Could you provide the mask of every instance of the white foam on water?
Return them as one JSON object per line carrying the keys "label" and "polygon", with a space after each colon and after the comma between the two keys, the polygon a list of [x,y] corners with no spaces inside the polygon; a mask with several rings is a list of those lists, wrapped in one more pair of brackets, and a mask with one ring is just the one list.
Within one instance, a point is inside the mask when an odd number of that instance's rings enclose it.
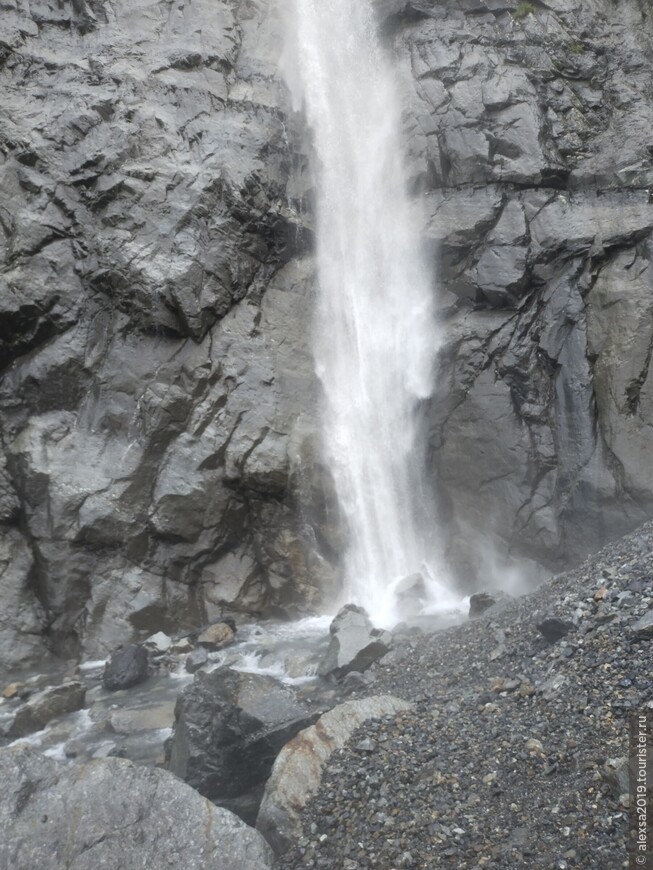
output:
{"label": "white foam on water", "polygon": [[93,671],[102,669],[106,664],[106,659],[104,660],[96,660],[84,662],[80,663],[78,667],[80,671]]}

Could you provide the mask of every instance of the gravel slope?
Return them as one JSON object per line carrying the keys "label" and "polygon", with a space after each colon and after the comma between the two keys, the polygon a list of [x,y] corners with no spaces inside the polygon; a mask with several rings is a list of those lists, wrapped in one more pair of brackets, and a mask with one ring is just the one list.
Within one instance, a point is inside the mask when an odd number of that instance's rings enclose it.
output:
{"label": "gravel slope", "polygon": [[[304,837],[296,850],[280,859],[279,868],[433,868],[587,868],[609,870],[626,866],[626,842],[628,834],[627,781],[613,766],[627,755],[627,711],[652,703],[651,640],[635,624],[653,608],[653,523],[609,546],[575,570],[546,583],[530,596],[498,605],[465,625],[427,636],[412,630],[376,668],[374,682],[354,695],[390,692],[414,703],[414,712],[370,723],[358,731],[349,745],[332,759],[319,793],[304,813]],[[536,626],[549,616],[572,622],[568,635],[549,644]]]}

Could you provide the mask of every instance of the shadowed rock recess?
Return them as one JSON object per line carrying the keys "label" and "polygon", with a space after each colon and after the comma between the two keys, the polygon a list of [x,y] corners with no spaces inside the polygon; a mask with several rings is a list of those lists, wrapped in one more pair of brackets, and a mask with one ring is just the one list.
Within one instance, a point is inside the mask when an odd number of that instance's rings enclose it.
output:
{"label": "shadowed rock recess", "polygon": [[[270,0],[79,0],[5,0],[0,37],[0,270],[1,443],[0,448],[0,659],[8,668],[27,664],[45,650],[96,657],[155,631],[205,624],[226,610],[262,613],[274,605],[295,612],[318,606],[338,581],[337,555],[345,534],[336,521],[330,477],[317,458],[316,396],[309,342],[314,273],[311,255],[311,185],[301,119],[291,114],[279,73],[280,25]],[[428,477],[437,493],[452,565],[465,583],[490,582],[493,566],[515,557],[556,568],[643,521],[653,510],[652,246],[653,120],[651,63],[653,12],[644,0],[550,0],[524,9],[494,0],[382,2],[384,36],[400,70],[412,182],[426,213],[425,238],[439,271],[437,288],[448,334],[436,396],[426,405],[431,451]]]}

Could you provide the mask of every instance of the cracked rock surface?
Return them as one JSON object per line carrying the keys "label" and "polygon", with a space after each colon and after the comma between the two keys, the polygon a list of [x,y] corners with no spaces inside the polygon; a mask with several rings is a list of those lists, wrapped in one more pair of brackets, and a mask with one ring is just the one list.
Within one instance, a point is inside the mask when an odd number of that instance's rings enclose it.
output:
{"label": "cracked rock surface", "polygon": [[[47,651],[98,658],[123,643],[210,622],[226,610],[254,613],[280,607],[295,613],[318,606],[338,580],[337,556],[347,535],[334,518],[332,485],[319,460],[315,406],[318,395],[309,346],[314,267],[311,255],[311,179],[300,117],[293,114],[277,68],[282,36],[274,5],[266,0],[164,0],[91,0],[67,5],[48,0],[6,0],[0,37],[0,119],[0,424],[0,657],[7,669],[27,665]],[[497,0],[379,0],[384,36],[400,72],[412,185],[424,209],[424,235],[439,272],[437,287],[448,338],[441,360],[437,392],[427,409],[431,455],[428,477],[438,496],[449,556],[456,575],[469,584],[493,585],[513,560],[552,567],[569,562],[650,516],[653,509],[651,352],[653,347],[651,103],[652,9],[640,0],[536,3],[525,17]]]}

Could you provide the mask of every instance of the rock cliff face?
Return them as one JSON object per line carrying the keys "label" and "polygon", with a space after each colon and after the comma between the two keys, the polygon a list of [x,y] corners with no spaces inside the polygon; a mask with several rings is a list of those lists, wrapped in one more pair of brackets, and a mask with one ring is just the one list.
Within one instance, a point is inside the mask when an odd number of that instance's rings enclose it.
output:
{"label": "rock cliff face", "polygon": [[[97,656],[138,634],[206,621],[222,610],[317,606],[336,584],[339,540],[328,474],[320,465],[310,344],[310,315],[314,278],[311,256],[310,178],[300,119],[292,115],[279,73],[280,25],[272,0],[73,0],[3,0],[0,40],[0,187],[0,342],[2,439],[0,461],[0,658],[8,667],[24,664],[48,650]],[[429,475],[438,494],[452,562],[464,578],[488,571],[488,540],[499,564],[508,554],[553,566],[573,559],[653,513],[653,379],[648,370],[653,347],[652,206],[653,107],[650,102],[653,11],[638,0],[507,4],[491,0],[380,1],[384,33],[401,72],[412,182],[425,207],[425,238],[437,263],[449,339],[442,357],[439,393],[426,409],[432,453]]]}
{"label": "rock cliff face", "polygon": [[646,2],[563,2],[507,4],[471,1],[458,3],[413,2],[402,5],[388,26],[404,72],[415,182],[425,193],[429,237],[433,240],[443,282],[449,345],[442,361],[441,392],[430,413],[435,477],[445,516],[449,518],[452,555],[465,575],[489,573],[487,538],[493,539],[497,566],[506,555],[533,559],[552,568],[572,561],[649,516],[653,507],[653,464],[647,459],[653,446],[653,377],[649,372],[653,341],[652,199],[653,172],[652,103],[653,10]]}

